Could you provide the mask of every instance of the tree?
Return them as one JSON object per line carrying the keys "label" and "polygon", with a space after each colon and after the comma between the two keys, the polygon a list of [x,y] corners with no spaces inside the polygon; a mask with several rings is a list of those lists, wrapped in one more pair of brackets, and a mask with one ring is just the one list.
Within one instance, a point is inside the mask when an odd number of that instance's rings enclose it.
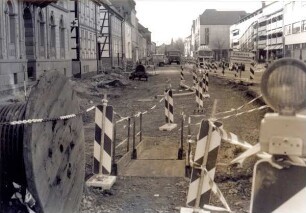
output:
{"label": "tree", "polygon": [[174,44],[173,42],[173,47],[181,52],[181,54],[184,54],[184,42],[182,38],[177,38],[179,39],[175,40]]}

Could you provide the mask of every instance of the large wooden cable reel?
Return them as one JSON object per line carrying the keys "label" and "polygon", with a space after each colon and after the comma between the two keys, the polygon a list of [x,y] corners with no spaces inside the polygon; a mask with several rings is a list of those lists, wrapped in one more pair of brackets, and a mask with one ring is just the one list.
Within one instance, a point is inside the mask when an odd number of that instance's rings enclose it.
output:
{"label": "large wooden cable reel", "polygon": [[[35,208],[36,212],[52,213],[71,213],[78,212],[83,190],[84,177],[85,171],[84,137],[82,116],[76,116],[78,117],[66,120],[54,120],[42,123],[28,124],[24,125],[23,138],[23,157],[26,179],[27,188],[36,201]],[[25,117],[22,119],[56,118],[65,115],[74,114],[80,112],[77,95],[73,90],[67,78],[57,72],[50,71],[44,74],[32,89],[29,97],[25,105]]]}

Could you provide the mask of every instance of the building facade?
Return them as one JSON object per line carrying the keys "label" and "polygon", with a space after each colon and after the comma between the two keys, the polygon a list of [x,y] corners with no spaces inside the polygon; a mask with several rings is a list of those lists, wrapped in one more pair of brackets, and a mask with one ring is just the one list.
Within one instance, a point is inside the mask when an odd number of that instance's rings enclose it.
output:
{"label": "building facade", "polygon": [[284,24],[285,56],[290,57],[301,60],[306,62],[306,6],[306,1],[288,1],[284,6]]}
{"label": "building facade", "polygon": [[230,37],[231,47],[233,51],[241,51],[254,52],[256,56],[256,60],[260,61],[264,61],[272,59],[281,58],[283,54],[283,3],[275,1],[267,5],[263,3],[261,8],[241,19],[235,24],[230,27]]}
{"label": "building facade", "polygon": [[184,56],[188,58],[191,57],[191,35],[187,37],[184,41]]}
{"label": "building facade", "polygon": [[42,1],[32,2],[12,0],[0,1],[0,79],[0,91],[7,90],[13,90],[20,87],[24,81],[29,82],[37,80],[41,74],[49,70],[56,70],[68,76],[71,76],[71,58],[69,52],[69,10],[67,1],[55,1],[53,3]]}
{"label": "building facade", "polygon": [[212,50],[213,50],[215,60],[227,59],[229,55],[230,43],[230,26],[235,23],[243,17],[247,15],[245,11],[218,11],[214,9],[207,9],[193,22],[194,26],[194,51],[198,50],[200,46],[205,46]]}
{"label": "building facade", "polygon": [[69,4],[70,18],[67,20],[70,20],[70,54],[72,61],[72,73],[75,77],[79,77],[83,74],[91,72],[97,72],[100,68],[102,66],[97,49],[97,43],[99,35],[100,34],[98,28],[101,24],[99,16],[99,8],[101,4],[99,0],[79,0],[75,1],[64,1]]}

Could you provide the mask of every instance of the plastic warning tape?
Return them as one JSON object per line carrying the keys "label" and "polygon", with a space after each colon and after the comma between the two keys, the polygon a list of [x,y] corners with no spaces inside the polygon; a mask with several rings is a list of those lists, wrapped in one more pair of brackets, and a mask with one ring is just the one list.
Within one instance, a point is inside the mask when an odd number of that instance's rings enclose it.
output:
{"label": "plastic warning tape", "polygon": [[[112,154],[113,132],[113,107],[111,106],[107,106],[105,107],[106,111],[104,113],[103,111],[104,109],[102,105],[98,105],[96,108],[95,121],[95,137],[94,144],[93,173],[98,175],[100,167],[102,166],[102,174],[108,175],[111,174],[112,162]],[[102,163],[101,160],[101,153],[102,155]],[[103,148],[102,153],[101,152],[101,148],[102,150]]]}
{"label": "plastic warning tape", "polygon": [[[132,116],[124,117],[119,114],[120,113],[115,112],[113,113],[119,116],[120,120],[116,121],[116,124],[120,123],[129,119],[129,118],[138,117],[141,115],[139,114],[145,115],[143,114],[147,114],[152,110],[154,110],[157,106],[157,104],[154,105],[147,110],[142,112],[139,112]],[[159,102],[160,104],[164,99],[164,97],[160,99]]]}
{"label": "plastic warning tape", "polygon": [[227,111],[216,113],[215,115],[225,114],[233,112],[236,112],[242,109],[248,105],[249,105],[262,97],[262,95],[259,95],[259,96],[253,99],[245,104],[244,104],[239,107],[235,109],[232,109]]}
{"label": "plastic warning tape", "polygon": [[222,128],[218,127],[211,121],[210,120],[210,125],[212,125],[220,135],[223,141],[227,142],[231,144],[239,146],[245,149],[249,149],[253,147],[253,146],[244,140],[242,139],[237,135],[231,132],[227,131]]}
{"label": "plastic warning tape", "polygon": [[223,120],[228,119],[234,117],[235,117],[249,113],[256,111],[259,111],[264,109],[271,108],[267,105],[263,105],[263,106],[256,108],[250,110],[237,113],[233,115],[223,116],[225,117],[216,118],[216,120]]}

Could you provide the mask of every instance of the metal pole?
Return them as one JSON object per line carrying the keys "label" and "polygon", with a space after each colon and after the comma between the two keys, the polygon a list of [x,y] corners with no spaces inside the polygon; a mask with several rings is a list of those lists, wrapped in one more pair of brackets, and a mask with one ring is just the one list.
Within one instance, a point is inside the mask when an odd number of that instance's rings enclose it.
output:
{"label": "metal pole", "polygon": [[114,123],[113,132],[113,138],[112,153],[112,167],[111,174],[113,175],[117,175],[117,164],[115,163],[116,151],[115,152],[116,146],[116,122]]}
{"label": "metal pole", "polygon": [[143,115],[144,114],[140,113],[140,143],[142,140],[142,119]]}
{"label": "metal pole", "polygon": [[[212,125],[209,125],[209,129],[207,138],[207,142],[205,148],[205,152],[203,162],[201,166],[202,170],[201,171],[201,175],[199,183],[199,187],[198,187],[196,200],[195,207],[198,208],[199,208],[201,195],[204,181],[204,168],[206,168],[207,161],[209,148],[211,140],[213,128]],[[215,100],[213,105],[211,118],[213,118],[216,111],[217,101],[218,100]]]}
{"label": "metal pole", "polygon": [[128,129],[127,144],[127,152],[129,152],[130,142],[130,132],[131,118],[128,118]]}
{"label": "metal pole", "polygon": [[136,120],[134,116],[133,121],[133,140],[132,147],[133,145],[132,159],[137,159],[137,151],[135,146],[136,132]]}
{"label": "metal pole", "polygon": [[27,99],[27,79],[25,65],[23,65],[24,79],[24,90],[25,102]]}
{"label": "metal pole", "polygon": [[101,141],[100,156],[99,174],[100,175],[102,175],[102,169],[103,153],[104,142],[105,126],[105,120],[107,104],[107,94],[104,94],[104,99],[102,101],[103,108],[102,123]]}
{"label": "metal pole", "polygon": [[190,161],[191,145],[191,117],[188,117],[188,134],[187,132],[188,136],[187,134],[188,149],[187,160],[187,165],[185,169],[185,175],[186,177],[190,177],[191,171],[190,165]]}
{"label": "metal pole", "polygon": [[166,97],[165,98],[167,101],[168,106],[167,107],[168,111],[167,109],[168,123],[168,124],[172,123],[170,121],[170,113],[169,106],[170,108],[169,99],[169,94],[170,88],[169,88],[166,93]]}

